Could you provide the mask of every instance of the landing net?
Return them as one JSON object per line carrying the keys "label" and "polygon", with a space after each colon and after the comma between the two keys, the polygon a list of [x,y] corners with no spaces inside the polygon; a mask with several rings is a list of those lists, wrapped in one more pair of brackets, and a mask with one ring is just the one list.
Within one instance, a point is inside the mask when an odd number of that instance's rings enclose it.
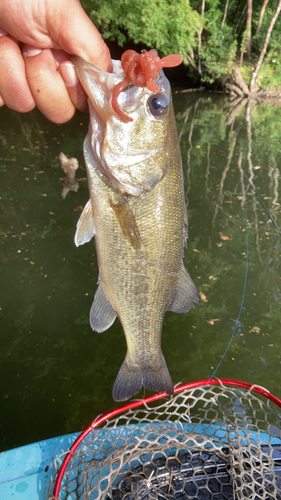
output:
{"label": "landing net", "polygon": [[211,379],[176,387],[174,396],[170,397],[164,394],[155,395],[140,401],[136,401],[99,418],[79,436],[65,457],[51,489],[49,499],[84,500],[135,500],[170,500],[174,499],[203,500],[281,500],[281,401],[263,388],[237,381],[224,379]]}

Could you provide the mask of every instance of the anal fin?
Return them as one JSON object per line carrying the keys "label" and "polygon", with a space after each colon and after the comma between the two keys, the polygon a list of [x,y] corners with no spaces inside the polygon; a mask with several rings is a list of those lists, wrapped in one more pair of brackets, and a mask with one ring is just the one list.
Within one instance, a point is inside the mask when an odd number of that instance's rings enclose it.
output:
{"label": "anal fin", "polygon": [[110,205],[113,210],[121,230],[124,237],[134,250],[138,250],[140,247],[140,236],[137,224],[135,218],[134,214],[125,196],[117,203],[115,203],[110,199]]}
{"label": "anal fin", "polygon": [[172,302],[168,310],[173,312],[182,313],[190,311],[191,308],[195,307],[193,303],[194,302],[198,304],[199,300],[196,287],[187,270],[182,263],[178,285],[178,287],[176,291]]}
{"label": "anal fin", "polygon": [[93,209],[91,199],[89,199],[83,210],[81,215],[78,221],[75,236],[75,244],[77,247],[91,240],[95,233],[95,230],[93,214]]}
{"label": "anal fin", "polygon": [[92,306],[90,312],[90,324],[92,329],[100,333],[108,329],[113,323],[117,315],[106,296],[105,295],[101,285],[100,283],[96,292]]}

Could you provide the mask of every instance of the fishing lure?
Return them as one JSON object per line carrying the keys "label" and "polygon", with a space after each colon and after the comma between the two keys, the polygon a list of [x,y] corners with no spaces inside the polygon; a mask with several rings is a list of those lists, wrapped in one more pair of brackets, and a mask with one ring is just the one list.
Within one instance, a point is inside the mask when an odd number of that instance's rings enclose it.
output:
{"label": "fishing lure", "polygon": [[142,87],[146,87],[151,91],[156,93],[160,91],[158,86],[154,80],[155,80],[160,70],[164,67],[174,67],[180,65],[183,60],[182,56],[178,54],[174,54],[166,56],[161,59],[154,50],[148,51],[144,51],[140,54],[133,50],[128,50],[123,53],[121,60],[121,64],[122,68],[125,73],[125,79],[117,84],[113,90],[112,95],[112,106],[115,112],[125,121],[133,121],[133,119],[124,113],[121,109],[117,99],[119,95],[128,85],[132,83],[137,86]]}

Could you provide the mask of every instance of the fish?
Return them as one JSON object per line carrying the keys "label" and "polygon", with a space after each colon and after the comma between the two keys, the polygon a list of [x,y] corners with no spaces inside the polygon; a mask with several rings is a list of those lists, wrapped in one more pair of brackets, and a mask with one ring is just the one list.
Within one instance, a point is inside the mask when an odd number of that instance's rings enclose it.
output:
{"label": "fish", "polygon": [[152,82],[150,77],[149,89],[145,82],[140,86],[126,80],[127,76],[120,61],[113,61],[113,73],[107,73],[76,56],[71,59],[88,98],[90,117],[89,130],[84,142],[84,154],[90,197],[78,221],[75,236],[75,246],[82,245],[95,237],[99,274],[98,286],[90,312],[90,326],[96,332],[107,331],[118,316],[123,328],[127,344],[127,353],[115,380],[112,393],[114,401],[125,401],[139,392],[142,386],[148,390],[173,394],[174,385],[161,350],[161,337],[164,314],[168,311],[179,313],[188,312],[199,301],[196,287],[183,263],[183,257],[188,235],[188,224],[184,190],[181,156],[173,108],[170,84],[161,68]]}

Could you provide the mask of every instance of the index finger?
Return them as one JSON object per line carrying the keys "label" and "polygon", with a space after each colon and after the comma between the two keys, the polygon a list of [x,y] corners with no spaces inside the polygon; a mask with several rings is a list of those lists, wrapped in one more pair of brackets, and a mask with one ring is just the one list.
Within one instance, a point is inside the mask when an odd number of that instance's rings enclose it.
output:
{"label": "index finger", "polygon": [[[81,57],[103,71],[112,71],[112,62],[109,49],[99,32],[87,15],[79,2],[75,1],[68,2],[67,8],[61,10],[60,15],[56,15],[56,26],[52,25],[50,29],[53,39],[56,40],[60,47],[71,55],[75,55]],[[64,3],[62,1],[60,5]]]}

